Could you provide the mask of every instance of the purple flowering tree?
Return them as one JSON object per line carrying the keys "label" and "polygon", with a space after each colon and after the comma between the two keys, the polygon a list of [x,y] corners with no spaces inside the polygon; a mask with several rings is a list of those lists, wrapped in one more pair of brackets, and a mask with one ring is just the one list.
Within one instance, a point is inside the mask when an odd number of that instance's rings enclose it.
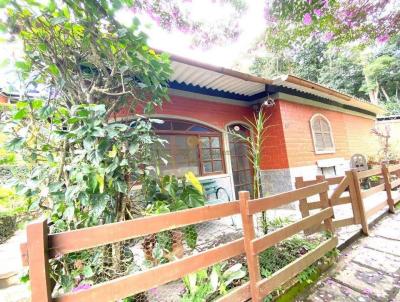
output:
{"label": "purple flowering tree", "polygon": [[389,38],[400,31],[400,6],[398,0],[306,0],[275,0],[266,2],[265,16],[267,24],[267,29],[266,44],[272,49],[279,49],[290,47],[294,44],[298,44],[310,38],[317,38],[335,45],[342,45],[350,42],[357,41],[358,45],[368,45],[374,42],[383,43],[387,42]]}
{"label": "purple flowering tree", "polygon": [[215,7],[220,6],[224,7],[232,12],[227,18],[223,18],[209,22],[196,18],[193,13],[195,6],[191,0],[136,0],[131,8],[134,13],[145,13],[161,27],[169,31],[176,30],[189,34],[193,37],[193,45],[197,47],[207,48],[213,45],[223,44],[227,41],[231,41],[237,39],[240,34],[239,25],[240,16],[247,8],[245,0],[213,0],[210,4],[210,11]]}

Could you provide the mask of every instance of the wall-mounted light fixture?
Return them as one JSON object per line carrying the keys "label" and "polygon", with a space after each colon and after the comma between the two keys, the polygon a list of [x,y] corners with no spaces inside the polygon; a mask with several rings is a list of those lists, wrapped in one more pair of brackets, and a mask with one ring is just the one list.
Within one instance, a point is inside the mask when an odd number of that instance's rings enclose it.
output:
{"label": "wall-mounted light fixture", "polygon": [[273,98],[269,97],[268,96],[267,100],[264,101],[262,105],[262,107],[265,107],[270,108],[275,106],[275,100]]}
{"label": "wall-mounted light fixture", "polygon": [[275,106],[275,101],[272,97],[268,96],[266,100],[265,100],[261,103],[257,103],[252,105],[252,107],[253,111],[258,112],[259,112],[261,108],[265,107],[267,108],[271,108]]}

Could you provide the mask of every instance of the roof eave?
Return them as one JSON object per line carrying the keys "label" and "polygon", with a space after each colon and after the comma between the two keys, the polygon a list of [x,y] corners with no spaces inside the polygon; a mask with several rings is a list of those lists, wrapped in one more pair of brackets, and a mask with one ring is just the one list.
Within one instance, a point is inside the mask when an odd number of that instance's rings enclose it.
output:
{"label": "roof eave", "polygon": [[346,94],[327,87],[321,85],[317,83],[300,78],[296,76],[290,75],[284,75],[277,78],[272,82],[276,83],[281,82],[286,82],[320,92],[339,99],[351,103],[355,103],[358,107],[363,108],[372,112],[378,115],[383,114],[387,111],[380,106],[371,103],[365,102]]}

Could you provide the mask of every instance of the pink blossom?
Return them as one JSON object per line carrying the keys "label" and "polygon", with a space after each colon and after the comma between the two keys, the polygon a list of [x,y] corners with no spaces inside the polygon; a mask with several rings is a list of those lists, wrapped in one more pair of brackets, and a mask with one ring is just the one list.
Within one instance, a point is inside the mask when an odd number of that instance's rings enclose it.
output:
{"label": "pink blossom", "polygon": [[382,44],[386,43],[389,39],[389,35],[385,34],[383,35],[379,35],[376,40],[377,40],[377,42]]}
{"label": "pink blossom", "polygon": [[90,288],[92,286],[88,284],[80,284],[71,291],[73,292],[78,292],[76,291],[86,290]]}
{"label": "pink blossom", "polygon": [[322,11],[319,9],[314,9],[315,16],[316,15],[319,17],[323,16],[322,15]]}
{"label": "pink blossom", "polygon": [[334,35],[332,32],[327,32],[323,34],[322,40],[325,42],[329,42],[333,39]]}
{"label": "pink blossom", "polygon": [[310,13],[306,13],[303,18],[303,23],[306,25],[310,25],[312,22],[312,18]]}

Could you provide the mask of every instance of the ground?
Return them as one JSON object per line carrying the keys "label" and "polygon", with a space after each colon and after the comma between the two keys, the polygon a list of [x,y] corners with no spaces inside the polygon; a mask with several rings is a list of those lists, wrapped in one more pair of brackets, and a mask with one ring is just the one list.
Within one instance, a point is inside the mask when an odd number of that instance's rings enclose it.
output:
{"label": "ground", "polygon": [[380,302],[400,302],[400,213],[389,215],[372,228],[370,236],[361,238],[342,251],[339,262],[332,268],[328,272],[325,277],[314,286],[302,297],[297,301],[318,302],[346,302],[357,301],[361,302],[365,301]]}

